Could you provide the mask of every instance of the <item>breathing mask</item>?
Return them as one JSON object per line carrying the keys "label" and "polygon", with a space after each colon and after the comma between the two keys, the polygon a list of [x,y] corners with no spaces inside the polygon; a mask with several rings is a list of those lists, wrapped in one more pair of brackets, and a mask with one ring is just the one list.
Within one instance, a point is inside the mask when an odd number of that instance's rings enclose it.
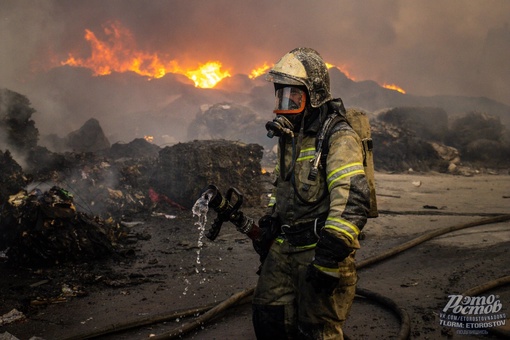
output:
{"label": "breathing mask", "polygon": [[275,84],[275,108],[273,111],[277,116],[271,121],[266,123],[266,128],[268,131],[267,136],[271,138],[275,136],[279,137],[285,135],[293,136],[294,132],[298,132],[300,127],[306,105],[306,91],[300,87],[292,86],[282,86],[278,84]]}

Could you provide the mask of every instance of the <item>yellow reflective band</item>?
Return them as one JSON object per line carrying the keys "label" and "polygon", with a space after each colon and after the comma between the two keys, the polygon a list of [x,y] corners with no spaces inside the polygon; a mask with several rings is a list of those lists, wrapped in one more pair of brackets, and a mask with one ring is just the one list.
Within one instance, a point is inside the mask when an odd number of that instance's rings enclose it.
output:
{"label": "yellow reflective band", "polygon": [[276,203],[276,199],[272,198],[271,198],[267,206],[269,207],[273,207]]}
{"label": "yellow reflective band", "polygon": [[[303,246],[297,246],[294,248],[303,250],[315,248],[317,244],[318,243],[316,243],[312,244]],[[279,236],[275,240],[275,242],[279,244],[283,244],[285,241],[285,239]]]}
{"label": "yellow reflective band", "polygon": [[313,159],[316,151],[315,148],[309,148],[301,150],[299,156],[296,161],[301,161],[311,159]]}
{"label": "yellow reflective band", "polygon": [[332,185],[336,182],[336,181],[349,176],[349,177],[358,174],[364,174],[364,171],[363,164],[359,162],[354,163],[348,164],[331,172],[327,177],[328,185],[328,190],[330,190]]}
{"label": "yellow reflective band", "polygon": [[341,272],[339,268],[331,268],[320,266],[316,264],[313,264],[315,267],[324,272],[337,273]]}
{"label": "yellow reflective band", "polygon": [[328,217],[326,222],[325,229],[330,229],[335,230],[342,233],[352,240],[359,235],[360,231],[358,227],[355,225],[343,219]]}
{"label": "yellow reflective band", "polygon": [[317,243],[312,244],[303,246],[299,246],[295,248],[302,249],[310,249],[316,247]]}

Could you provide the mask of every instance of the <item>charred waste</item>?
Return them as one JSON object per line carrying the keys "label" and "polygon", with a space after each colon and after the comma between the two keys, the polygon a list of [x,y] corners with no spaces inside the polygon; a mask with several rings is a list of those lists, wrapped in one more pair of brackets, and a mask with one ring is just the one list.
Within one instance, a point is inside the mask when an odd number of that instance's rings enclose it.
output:
{"label": "charred waste", "polygon": [[[128,143],[110,143],[98,120],[91,118],[80,128],[62,137],[55,135],[41,137],[32,116],[36,111],[25,96],[4,88],[0,93],[0,127],[3,136],[1,153],[2,171],[0,175],[1,229],[0,250],[6,250],[6,261],[28,263],[34,262],[50,264],[65,261],[83,261],[105,257],[117,251],[123,251],[122,240],[128,233],[122,222],[137,216],[148,216],[163,205],[188,211],[202,190],[210,183],[217,183],[220,187],[235,186],[245,194],[247,206],[257,206],[261,204],[260,177],[274,166],[275,158],[274,147],[263,131],[264,121],[252,110],[241,105],[225,102],[213,105],[200,111],[187,129],[190,141],[161,147],[143,138],[136,138]],[[452,118],[441,108],[427,107],[399,107],[375,113],[368,113],[371,120],[375,169],[384,172],[433,171],[469,175],[475,171],[508,171],[510,151],[508,133],[498,117],[484,113],[468,112],[463,116]]]}
{"label": "charred waste", "polygon": [[[26,96],[3,88],[0,96],[0,266],[19,271],[22,267],[25,277],[51,277],[52,285],[47,278],[26,290],[7,289],[4,299],[17,300],[17,308],[26,313],[40,306],[87,294],[84,284],[115,287],[147,280],[142,274],[122,277],[112,269],[142,257],[140,242],[151,239],[151,234],[137,231],[131,227],[151,218],[171,219],[180,214],[190,214],[193,204],[207,186],[214,183],[222,193],[233,186],[244,194],[244,208],[261,208],[267,201],[267,189],[276,160],[274,141],[266,137],[265,122],[257,112],[243,105],[225,102],[202,107],[187,127],[188,141],[159,145],[151,142],[150,135],[127,142],[111,143],[99,120],[91,118],[78,129],[62,137],[55,135],[40,135],[32,116],[36,111]],[[405,106],[369,113],[374,150],[375,171],[390,173],[427,172],[431,171],[469,176],[482,172],[508,173],[510,154],[508,132],[498,116],[472,111],[457,117],[450,117],[442,108]],[[169,231],[177,235],[180,230]]]}

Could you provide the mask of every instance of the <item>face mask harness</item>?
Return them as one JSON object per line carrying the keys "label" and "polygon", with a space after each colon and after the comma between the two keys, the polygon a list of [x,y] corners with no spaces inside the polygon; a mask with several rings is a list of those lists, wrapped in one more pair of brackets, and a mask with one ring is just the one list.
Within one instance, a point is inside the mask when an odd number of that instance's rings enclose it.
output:
{"label": "face mask harness", "polygon": [[306,105],[306,92],[301,88],[293,86],[277,86],[275,90],[275,108],[273,112],[277,115],[272,121],[266,123],[267,135],[269,138],[285,136],[294,136],[294,132],[298,131],[303,117],[303,113]]}

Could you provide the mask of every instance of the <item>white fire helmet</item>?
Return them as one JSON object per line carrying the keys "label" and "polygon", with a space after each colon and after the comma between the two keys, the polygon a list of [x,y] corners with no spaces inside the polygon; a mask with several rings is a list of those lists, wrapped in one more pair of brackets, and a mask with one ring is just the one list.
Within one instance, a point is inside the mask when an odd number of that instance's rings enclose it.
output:
{"label": "white fire helmet", "polygon": [[[275,90],[281,88],[281,85],[298,86],[305,86],[309,94],[310,105],[315,108],[319,107],[326,102],[332,99],[330,91],[330,81],[328,69],[324,61],[318,52],[310,48],[296,48],[283,56],[266,75],[266,80],[275,83]],[[278,88],[276,84],[281,84]],[[278,106],[274,111],[278,110]]]}

